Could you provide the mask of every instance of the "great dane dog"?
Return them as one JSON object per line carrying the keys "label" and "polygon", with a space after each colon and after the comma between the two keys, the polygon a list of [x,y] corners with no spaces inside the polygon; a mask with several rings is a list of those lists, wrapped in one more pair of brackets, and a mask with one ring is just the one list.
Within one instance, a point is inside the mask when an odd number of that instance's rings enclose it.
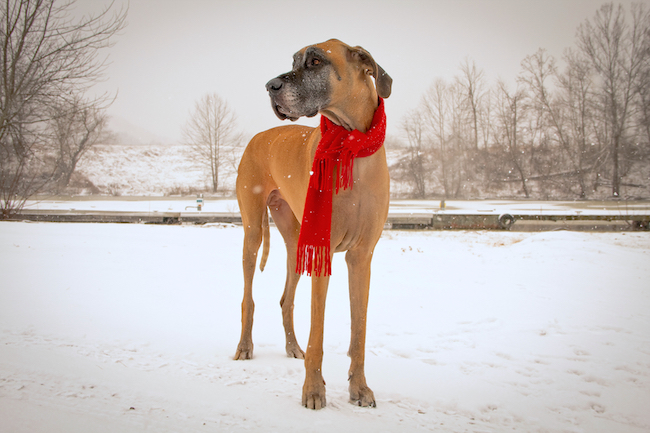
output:
{"label": "great dane dog", "polygon": [[[234,359],[251,359],[253,355],[252,330],[254,305],[252,293],[252,284],[259,247],[264,243],[259,269],[264,270],[269,248],[269,230],[268,209],[285,242],[287,251],[287,276],[281,304],[288,356],[305,359],[306,376],[303,388],[302,402],[307,408],[320,409],[326,405],[325,386],[322,374],[324,312],[329,276],[312,274],[311,323],[307,352],[302,351],[296,340],[293,323],[293,308],[295,291],[300,275],[296,270],[296,252],[312,165],[321,136],[321,129],[290,125],[272,129],[258,134],[249,143],[242,157],[238,172],[236,191],[245,234],[243,252],[244,294],[242,305],[242,334]],[[266,85],[275,114],[282,120],[287,119],[294,121],[303,116],[311,117],[319,114],[350,131],[357,130],[364,133],[369,129],[380,98],[387,98],[391,92],[392,80],[365,49],[333,40],[306,47],[294,54],[292,70],[271,80]],[[366,323],[372,255],[386,221],[389,203],[389,178],[385,150],[382,145],[373,155],[353,160],[353,188],[338,191],[332,198],[331,253],[347,251],[345,258],[348,265],[351,326],[349,385],[350,401],[361,406],[375,406],[374,394],[367,385],[364,370]]]}

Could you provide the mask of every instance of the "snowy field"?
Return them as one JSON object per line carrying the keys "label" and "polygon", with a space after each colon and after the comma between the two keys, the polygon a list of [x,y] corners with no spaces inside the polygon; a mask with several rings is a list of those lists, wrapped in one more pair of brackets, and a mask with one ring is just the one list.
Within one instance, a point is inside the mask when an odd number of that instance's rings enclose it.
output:
{"label": "snowy field", "polygon": [[[409,232],[385,231],[375,252],[368,322],[367,377],[378,401],[375,409],[355,407],[347,402],[349,311],[346,269],[342,255],[336,255],[327,306],[324,367],[329,406],[315,413],[300,406],[303,362],[285,357],[279,302],[284,281],[284,248],[278,232],[272,228],[271,253],[266,271],[255,276],[255,360],[232,361],[240,333],[242,228],[230,225],[174,226],[0,222],[0,432],[219,432],[223,431],[284,432],[412,432],[649,432],[650,420],[650,232],[584,233],[563,231],[535,233],[448,231]],[[298,340],[305,346],[309,323],[309,281],[303,277],[298,290],[295,312]]]}

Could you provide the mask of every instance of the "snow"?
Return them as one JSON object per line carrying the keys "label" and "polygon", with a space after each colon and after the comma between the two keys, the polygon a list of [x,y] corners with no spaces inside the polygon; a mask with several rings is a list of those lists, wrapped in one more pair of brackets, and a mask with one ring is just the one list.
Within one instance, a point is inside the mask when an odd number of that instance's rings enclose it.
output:
{"label": "snow", "polygon": [[[284,281],[285,253],[279,232],[272,228],[271,253],[265,272],[255,274],[254,360],[232,361],[240,333],[240,305],[242,293],[241,252],[243,229],[231,225],[181,226],[0,222],[0,432],[80,432],[335,431],[540,432],[645,432],[650,430],[650,368],[650,232],[592,233],[561,231],[537,233],[450,231],[405,232],[385,231],[375,251],[368,322],[366,375],[377,399],[378,408],[360,408],[347,403],[349,312],[345,256],[336,254],[327,302],[324,366],[329,406],[315,413],[300,406],[304,369],[301,361],[285,357],[279,302]],[[309,280],[303,277],[298,288],[295,312],[297,336],[304,349],[309,325]]]}

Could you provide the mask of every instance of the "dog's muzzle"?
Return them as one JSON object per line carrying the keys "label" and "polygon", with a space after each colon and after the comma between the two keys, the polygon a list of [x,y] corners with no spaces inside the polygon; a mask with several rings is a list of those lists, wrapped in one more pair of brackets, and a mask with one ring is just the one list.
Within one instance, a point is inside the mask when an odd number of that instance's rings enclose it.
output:
{"label": "dog's muzzle", "polygon": [[300,98],[298,91],[288,80],[288,74],[284,74],[271,80],[266,84],[266,88],[269,94],[273,111],[280,120],[288,119],[292,121],[297,121],[301,116],[312,117],[317,116],[319,108],[314,107],[309,108],[303,107],[304,103],[298,102]]}
{"label": "dog's muzzle", "polygon": [[280,77],[276,77],[268,82],[266,85],[266,88],[269,94],[271,101],[272,108],[277,117],[281,120],[289,119],[289,120],[293,121],[297,120],[299,116],[292,114],[291,110],[287,109],[284,105],[281,100],[282,99],[281,94],[285,85],[284,81]]}

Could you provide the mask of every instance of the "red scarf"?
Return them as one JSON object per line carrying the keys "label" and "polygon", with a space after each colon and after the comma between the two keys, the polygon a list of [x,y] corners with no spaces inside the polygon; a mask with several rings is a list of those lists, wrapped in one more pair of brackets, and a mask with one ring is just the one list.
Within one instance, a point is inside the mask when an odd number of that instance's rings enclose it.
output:
{"label": "red scarf", "polygon": [[357,130],[350,131],[333,123],[325,116],[321,116],[320,128],[322,137],[316,150],[310,178],[299,238],[297,254],[297,273],[311,275],[313,271],[318,276],[331,275],[331,255],[330,246],[334,173],[336,168],[336,194],[341,189],[351,189],[353,185],[353,166],[355,158],[371,156],[383,145],[386,131],[386,120],[383,99],[379,97],[379,105],[375,113],[369,130],[365,134]]}

